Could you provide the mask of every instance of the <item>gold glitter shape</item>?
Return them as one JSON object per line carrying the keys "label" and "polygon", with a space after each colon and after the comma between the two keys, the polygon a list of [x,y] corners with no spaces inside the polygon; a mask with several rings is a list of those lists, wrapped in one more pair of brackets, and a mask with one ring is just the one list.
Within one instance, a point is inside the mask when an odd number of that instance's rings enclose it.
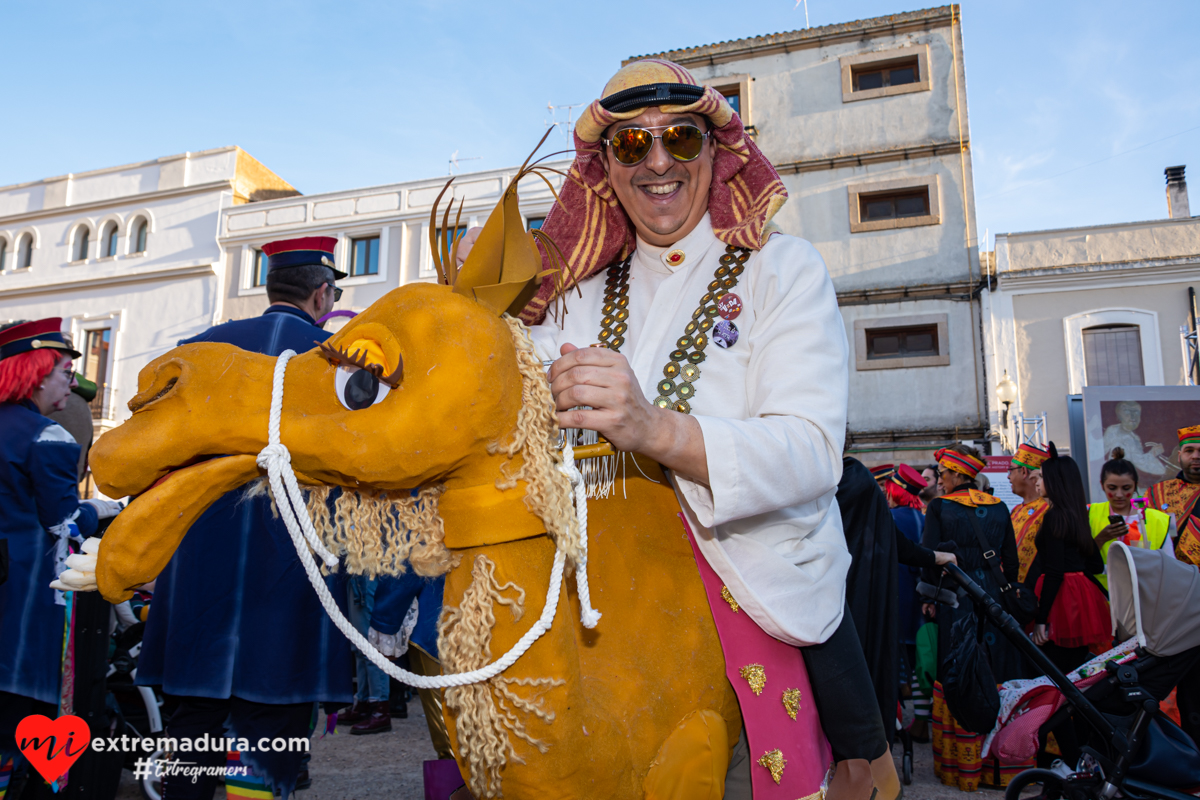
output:
{"label": "gold glitter shape", "polygon": [[740,607],[726,586],[722,586],[720,594],[723,600],[728,603],[733,612],[736,613],[740,610]]}
{"label": "gold glitter shape", "polygon": [[780,784],[783,772],[786,765],[786,761],[778,748],[767,752],[758,759],[758,764],[765,767],[770,771],[772,778],[776,784]]}
{"label": "gold glitter shape", "polygon": [[783,704],[789,716],[792,720],[796,720],[801,700],[801,690],[793,688],[787,689],[783,692],[782,699]]}
{"label": "gold glitter shape", "polygon": [[740,674],[748,683],[751,689],[756,696],[761,695],[766,683],[765,669],[762,664],[749,664],[740,668]]}

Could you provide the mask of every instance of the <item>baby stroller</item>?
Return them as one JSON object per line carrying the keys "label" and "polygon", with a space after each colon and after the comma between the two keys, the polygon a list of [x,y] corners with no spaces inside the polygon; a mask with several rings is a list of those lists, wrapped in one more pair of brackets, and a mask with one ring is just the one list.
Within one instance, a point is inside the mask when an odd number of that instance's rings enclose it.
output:
{"label": "baby stroller", "polygon": [[1017,800],[1033,784],[1041,784],[1040,800],[1110,800],[1117,797],[1160,798],[1167,800],[1193,800],[1200,795],[1200,750],[1187,734],[1159,711],[1159,698],[1165,697],[1181,678],[1200,666],[1200,572],[1161,553],[1115,543],[1109,554],[1109,586],[1114,625],[1118,638],[1135,640],[1112,654],[1102,670],[1086,676],[1075,675],[1083,689],[1063,674],[1026,635],[1019,624],[989,595],[956,566],[949,565],[944,570],[973,600],[977,612],[987,617],[1043,672],[1061,696],[1061,704],[1040,727],[1042,734],[1049,730],[1077,733],[1079,743],[1063,756],[1076,767],[1058,761],[1049,769],[1028,769],[1009,782],[1005,800]]}

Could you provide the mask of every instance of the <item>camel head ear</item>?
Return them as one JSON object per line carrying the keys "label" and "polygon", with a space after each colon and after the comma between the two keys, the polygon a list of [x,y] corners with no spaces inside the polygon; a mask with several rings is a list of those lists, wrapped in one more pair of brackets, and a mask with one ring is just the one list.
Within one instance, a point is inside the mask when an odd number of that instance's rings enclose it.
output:
{"label": "camel head ear", "polygon": [[[509,314],[515,316],[523,310],[548,274],[565,274],[559,267],[563,263],[562,254],[550,238],[539,230],[527,231],[519,208],[518,183],[528,175],[533,174],[545,181],[557,198],[554,188],[543,172],[559,172],[532,161],[533,152],[510,183],[503,196],[489,216],[461,269],[457,265],[457,241],[450,248],[446,232],[457,230],[462,210],[461,201],[453,229],[448,224],[453,201],[446,207],[441,227],[442,235],[438,236],[437,211],[441,198],[454,180],[449,180],[435,201],[430,218],[431,251],[440,282],[450,285],[455,293],[469,297],[491,309],[498,315]],[[545,250],[552,268],[544,269],[539,242]],[[533,153],[542,146],[549,130]]]}

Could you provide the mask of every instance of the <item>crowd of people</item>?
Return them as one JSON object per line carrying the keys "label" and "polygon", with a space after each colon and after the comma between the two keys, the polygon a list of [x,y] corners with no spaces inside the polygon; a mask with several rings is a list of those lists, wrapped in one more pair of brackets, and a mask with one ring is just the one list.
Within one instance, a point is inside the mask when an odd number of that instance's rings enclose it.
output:
{"label": "crowd of people", "polygon": [[[1178,475],[1139,493],[1138,471],[1117,446],[1101,469],[1097,487],[1107,499],[1087,504],[1083,479],[1075,459],[1059,454],[1053,441],[1045,448],[1023,443],[1009,461],[1007,476],[1012,490],[1022,501],[1010,509],[983,485],[985,460],[978,449],[959,443],[936,452],[937,464],[925,466],[882,464],[870,469],[881,491],[874,503],[886,501],[891,510],[899,576],[896,586],[896,683],[887,685],[891,673],[875,674],[876,690],[885,708],[898,693],[912,702],[913,717],[909,732],[915,742],[932,742],[935,772],[943,783],[971,792],[980,786],[1004,787],[1020,771],[1037,765],[1038,759],[1014,764],[982,756],[983,735],[963,728],[950,711],[941,691],[951,650],[967,623],[987,627],[982,635],[988,664],[997,683],[1041,675],[1037,667],[985,619],[976,622],[974,609],[936,567],[952,561],[998,602],[1008,593],[1028,592],[1036,600],[1025,632],[1064,675],[1116,645],[1107,599],[1107,559],[1114,541],[1163,552],[1195,567],[1199,562],[1186,547],[1200,524],[1200,425],[1178,430]],[[1165,704],[1193,739],[1200,733],[1200,671],[1187,674]],[[887,526],[862,518],[863,497],[844,497],[838,490],[848,543],[871,535],[878,541],[888,538]],[[1043,764],[1060,751],[1052,733],[1040,757]],[[884,612],[878,607],[861,611],[860,628]],[[863,640],[869,659],[880,644]],[[847,477],[857,462],[847,457]]]}

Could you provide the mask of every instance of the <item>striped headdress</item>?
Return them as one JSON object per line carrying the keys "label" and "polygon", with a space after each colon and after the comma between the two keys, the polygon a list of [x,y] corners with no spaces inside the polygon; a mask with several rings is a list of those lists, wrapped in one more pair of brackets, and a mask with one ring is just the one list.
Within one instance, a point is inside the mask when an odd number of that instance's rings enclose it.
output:
{"label": "striped headdress", "polygon": [[658,106],[667,114],[694,113],[707,117],[714,127],[712,134],[717,146],[707,208],[715,235],[726,244],[757,250],[766,242],[768,223],[787,200],[787,192],[775,168],[746,134],[741,120],[723,95],[710,86],[702,87],[689,71],[675,63],[660,59],[644,59],[627,64],[610,79],[599,98],[582,113],[574,132],[576,156],[557,200],[541,228],[562,250],[570,273],[558,279],[549,275],[520,316],[525,323],[533,324],[542,321],[551,302],[568,287],[593,275],[631,253],[636,247],[635,230],[608,180],[602,135],[612,123],[638,117],[648,106]]}
{"label": "striped headdress", "polygon": [[985,462],[966,454],[944,448],[936,451],[934,455],[938,463],[941,467],[967,476],[973,479],[985,467]]}
{"label": "striped headdress", "polygon": [[1030,470],[1036,470],[1040,469],[1044,462],[1050,458],[1050,454],[1046,451],[1029,444],[1021,444],[1012,458],[1011,464],[1025,467]]}
{"label": "striped headdress", "polygon": [[1185,444],[1200,444],[1200,425],[1196,425],[1178,429],[1178,439],[1181,446]]}

